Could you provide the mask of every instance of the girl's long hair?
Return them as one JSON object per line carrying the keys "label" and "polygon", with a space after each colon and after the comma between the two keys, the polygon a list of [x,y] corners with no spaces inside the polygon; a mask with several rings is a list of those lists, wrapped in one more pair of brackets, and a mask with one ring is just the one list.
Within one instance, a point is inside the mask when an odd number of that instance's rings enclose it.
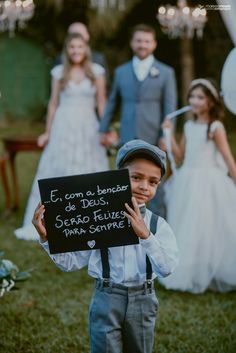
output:
{"label": "girl's long hair", "polygon": [[[204,93],[207,97],[208,99],[209,111],[208,113],[209,117],[209,121],[207,131],[207,138],[209,138],[210,129],[211,125],[215,120],[219,120],[222,121],[224,117],[224,108],[222,100],[219,93],[218,96],[219,97],[215,97],[209,89],[205,85],[201,83],[197,83],[197,84],[191,87],[190,88],[187,97],[189,99],[192,92],[194,90],[197,88],[201,88]],[[208,79],[211,85],[215,88],[217,92],[220,92],[219,91],[216,84],[212,80]],[[198,115],[194,114],[194,120],[197,120],[197,116]]]}
{"label": "girl's long hair", "polygon": [[68,34],[66,38],[64,43],[63,54],[63,71],[61,81],[61,88],[64,89],[71,77],[71,69],[73,65],[73,63],[70,59],[68,53],[68,47],[70,43],[73,39],[77,39],[81,40],[85,44],[87,49],[83,60],[81,63],[81,65],[84,70],[85,76],[94,84],[95,80],[95,76],[92,70],[91,53],[89,46],[81,35],[77,33],[70,33],[72,34]]}

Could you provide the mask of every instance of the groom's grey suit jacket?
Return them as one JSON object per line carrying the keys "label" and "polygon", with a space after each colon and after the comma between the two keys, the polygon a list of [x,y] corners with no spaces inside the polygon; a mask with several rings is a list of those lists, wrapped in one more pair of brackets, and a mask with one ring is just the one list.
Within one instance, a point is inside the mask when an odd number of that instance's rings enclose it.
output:
{"label": "groom's grey suit jacket", "polygon": [[114,117],[114,114],[119,102],[121,103],[120,134],[120,143],[123,144],[132,139],[139,138],[153,144],[157,144],[160,133],[160,126],[166,115],[176,109],[177,98],[175,74],[173,69],[169,66],[157,60],[155,60],[145,80],[141,82],[137,79],[133,69],[132,60],[116,68],[115,73],[113,86],[100,126],[100,132],[105,132],[109,130],[109,126]]}

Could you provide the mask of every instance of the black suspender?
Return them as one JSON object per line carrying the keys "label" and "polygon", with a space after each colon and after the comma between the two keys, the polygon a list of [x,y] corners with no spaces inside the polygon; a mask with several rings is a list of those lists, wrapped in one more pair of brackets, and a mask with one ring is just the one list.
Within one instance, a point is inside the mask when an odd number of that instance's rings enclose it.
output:
{"label": "black suspender", "polygon": [[[102,264],[102,272],[103,280],[109,282],[110,276],[110,268],[108,256],[108,248],[103,248],[105,249],[100,249]],[[152,234],[155,234],[156,232],[158,220],[158,215],[157,215],[153,213],[152,214],[150,222],[150,230]],[[146,280],[149,281],[152,279],[152,268],[151,263],[147,255],[146,256]]]}
{"label": "black suspender", "polygon": [[150,224],[150,229],[151,233],[155,235],[157,229],[158,217],[159,219],[158,215],[157,215],[154,213],[153,212],[151,217]]}
{"label": "black suspender", "polygon": [[108,257],[108,248],[103,248],[105,249],[100,249],[101,254],[102,266],[102,275],[103,279],[109,281],[110,275],[110,267]]}
{"label": "black suspender", "polygon": [[[155,234],[156,232],[158,219],[158,215],[157,215],[153,213],[152,214],[150,222],[150,230],[152,234]],[[148,255],[146,255],[146,280],[149,281],[152,279],[152,266],[150,261]]]}

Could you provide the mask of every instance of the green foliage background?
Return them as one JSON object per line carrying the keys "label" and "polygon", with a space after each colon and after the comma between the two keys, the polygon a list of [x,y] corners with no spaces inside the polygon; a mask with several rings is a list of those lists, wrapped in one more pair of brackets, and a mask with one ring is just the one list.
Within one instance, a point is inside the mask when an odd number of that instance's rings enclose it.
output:
{"label": "green foliage background", "polygon": [[7,35],[2,35],[0,42],[1,63],[0,68],[0,89],[1,93],[0,106],[0,117],[4,115],[10,121],[19,118],[42,118],[47,102],[49,91],[49,77],[48,73],[49,69],[49,61],[43,52],[39,45],[35,44],[32,40],[19,36],[9,39]]}

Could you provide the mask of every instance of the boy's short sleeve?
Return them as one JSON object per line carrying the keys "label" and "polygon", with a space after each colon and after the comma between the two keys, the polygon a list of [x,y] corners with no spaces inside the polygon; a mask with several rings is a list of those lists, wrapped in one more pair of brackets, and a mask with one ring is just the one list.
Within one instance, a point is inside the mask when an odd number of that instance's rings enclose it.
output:
{"label": "boy's short sleeve", "polygon": [[93,63],[92,66],[92,70],[96,78],[102,75],[105,75],[105,69],[100,65],[96,63]]}
{"label": "boy's short sleeve", "polygon": [[63,65],[58,65],[54,67],[51,71],[51,75],[54,79],[59,80],[62,78],[63,70]]}

